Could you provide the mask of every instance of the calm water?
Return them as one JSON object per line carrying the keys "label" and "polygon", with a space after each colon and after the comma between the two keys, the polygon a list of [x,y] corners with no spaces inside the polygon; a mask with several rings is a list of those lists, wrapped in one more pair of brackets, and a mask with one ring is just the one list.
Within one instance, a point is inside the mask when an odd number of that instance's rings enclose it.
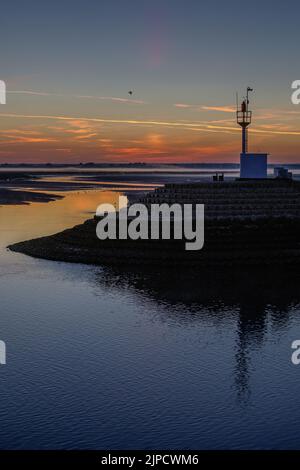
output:
{"label": "calm water", "polygon": [[249,448],[300,448],[300,367],[291,365],[291,341],[300,338],[300,306],[299,277],[286,272],[260,275],[254,272],[238,273],[211,273],[137,272],[116,271],[95,267],[37,260],[6,251],[7,244],[36,236],[50,234],[85,220],[104,198],[114,200],[116,193],[87,192],[67,195],[65,199],[54,203],[0,208],[1,249],[0,280],[0,338],[7,343],[7,366],[0,366],[1,391],[0,410],[0,447],[14,449],[76,448],[121,449],[185,448],[190,449]]}

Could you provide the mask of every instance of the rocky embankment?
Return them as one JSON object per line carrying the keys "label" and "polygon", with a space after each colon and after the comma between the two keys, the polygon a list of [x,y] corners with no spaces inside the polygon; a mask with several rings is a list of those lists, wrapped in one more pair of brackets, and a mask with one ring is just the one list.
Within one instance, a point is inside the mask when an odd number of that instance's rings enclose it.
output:
{"label": "rocky embankment", "polygon": [[142,199],[147,204],[154,202],[204,203],[206,216],[205,225],[205,240],[204,249],[197,251],[185,251],[185,240],[99,240],[96,235],[96,227],[98,219],[94,218],[82,224],[54,235],[15,244],[9,247],[13,251],[19,252],[35,257],[52,260],[103,265],[137,265],[190,266],[194,267],[213,266],[260,265],[300,265],[300,186],[298,182],[267,181],[258,183],[237,181],[232,183],[181,185],[171,185],[158,189]]}

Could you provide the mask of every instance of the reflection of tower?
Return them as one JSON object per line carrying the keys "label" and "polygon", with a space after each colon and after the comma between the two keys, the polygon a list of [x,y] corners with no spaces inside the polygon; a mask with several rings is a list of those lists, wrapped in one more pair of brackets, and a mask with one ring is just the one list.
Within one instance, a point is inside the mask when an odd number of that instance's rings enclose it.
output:
{"label": "reflection of tower", "polygon": [[242,128],[242,154],[244,154],[248,153],[248,127],[251,123],[252,117],[252,111],[249,111],[249,92],[254,90],[252,88],[248,87],[247,88],[247,93],[246,97],[242,102],[240,108],[239,107],[237,102],[237,122]]}
{"label": "reflection of tower", "polygon": [[262,345],[266,330],[267,314],[267,304],[265,299],[257,298],[252,300],[241,301],[237,327],[236,356],[235,354],[236,361],[235,380],[237,391],[238,400],[246,403],[249,398],[250,392],[250,387],[249,383],[251,371],[251,351],[256,348]]}

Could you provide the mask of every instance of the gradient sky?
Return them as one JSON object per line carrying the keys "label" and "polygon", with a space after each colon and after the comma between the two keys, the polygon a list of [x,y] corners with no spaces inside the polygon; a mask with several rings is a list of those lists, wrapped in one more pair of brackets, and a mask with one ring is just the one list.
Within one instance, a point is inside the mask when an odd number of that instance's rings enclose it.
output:
{"label": "gradient sky", "polygon": [[[272,162],[300,162],[300,107],[291,104],[291,82],[300,78],[299,55],[299,30],[300,2],[292,0],[286,2],[266,0],[246,2],[231,0],[153,0],[90,0],[82,1],[54,0],[50,2],[10,0],[1,6],[0,36],[1,60],[0,79],[5,80],[8,92],[6,105],[0,105],[0,162],[137,162],[237,162],[240,150],[240,129],[236,126],[234,111],[236,90],[242,95],[247,85],[255,87],[253,98],[254,121],[250,134],[250,150],[270,153]],[[130,89],[135,90],[132,98],[127,94]]]}

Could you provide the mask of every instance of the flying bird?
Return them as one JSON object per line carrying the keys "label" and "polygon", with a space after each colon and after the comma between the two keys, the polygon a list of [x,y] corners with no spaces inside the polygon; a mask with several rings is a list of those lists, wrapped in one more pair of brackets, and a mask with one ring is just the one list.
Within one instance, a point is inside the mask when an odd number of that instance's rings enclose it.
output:
{"label": "flying bird", "polygon": [[133,94],[133,90],[129,90],[128,93],[131,97]]}

